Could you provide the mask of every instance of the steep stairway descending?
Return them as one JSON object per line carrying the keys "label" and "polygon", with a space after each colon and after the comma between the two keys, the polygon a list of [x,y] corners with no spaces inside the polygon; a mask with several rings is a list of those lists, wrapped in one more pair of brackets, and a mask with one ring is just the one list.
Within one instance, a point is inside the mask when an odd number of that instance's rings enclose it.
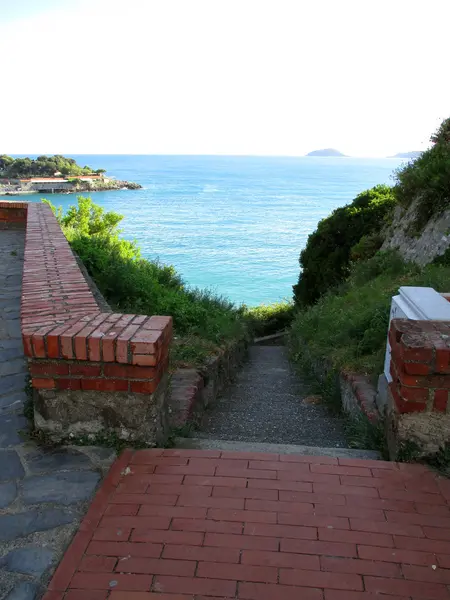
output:
{"label": "steep stairway descending", "polygon": [[331,448],[346,448],[347,444],[341,418],[332,414],[325,405],[303,402],[310,392],[306,383],[292,369],[284,346],[251,346],[249,359],[235,381],[206,415],[200,430],[195,436],[200,439],[229,440],[241,442],[249,442],[298,445]]}

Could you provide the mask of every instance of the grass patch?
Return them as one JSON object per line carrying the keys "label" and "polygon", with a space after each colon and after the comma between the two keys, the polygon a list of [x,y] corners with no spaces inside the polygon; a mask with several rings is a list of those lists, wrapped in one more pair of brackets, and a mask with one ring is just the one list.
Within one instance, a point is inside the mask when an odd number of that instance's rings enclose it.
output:
{"label": "grass patch", "polygon": [[244,315],[247,320],[250,331],[254,337],[262,337],[284,331],[290,326],[294,317],[295,308],[293,303],[289,302],[280,302],[276,303],[249,308],[244,309]]}

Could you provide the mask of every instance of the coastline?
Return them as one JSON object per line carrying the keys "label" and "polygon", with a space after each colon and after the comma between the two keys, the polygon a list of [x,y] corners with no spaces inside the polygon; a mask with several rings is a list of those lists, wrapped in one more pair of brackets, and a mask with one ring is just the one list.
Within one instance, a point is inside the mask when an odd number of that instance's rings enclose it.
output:
{"label": "coastline", "polygon": [[102,180],[94,181],[82,181],[80,180],[74,181],[59,179],[46,179],[43,181],[29,180],[31,181],[21,180],[15,182],[9,181],[4,183],[0,181],[0,196],[12,196],[29,195],[43,193],[47,193],[70,194],[84,192],[92,192],[118,190],[126,189],[131,190],[142,189],[141,185],[133,182],[103,178]]}

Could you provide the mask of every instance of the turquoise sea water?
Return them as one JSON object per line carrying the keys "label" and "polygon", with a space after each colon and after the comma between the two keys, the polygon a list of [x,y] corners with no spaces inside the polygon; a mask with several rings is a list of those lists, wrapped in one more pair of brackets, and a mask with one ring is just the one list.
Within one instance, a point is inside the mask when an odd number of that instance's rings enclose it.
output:
{"label": "turquoise sea water", "polygon": [[[185,281],[192,286],[211,288],[238,304],[254,305],[290,298],[299,273],[298,256],[319,220],[328,215],[332,210],[349,202],[361,191],[378,183],[388,183],[392,172],[402,161],[391,159],[261,157],[72,155],[80,164],[106,169],[109,175],[142,184],[143,189],[134,191],[122,190],[90,194],[96,203],[125,215],[122,226],[125,237],[137,240],[144,256],[174,265]],[[49,195],[49,199],[66,208],[75,201],[74,195]],[[39,201],[40,196],[23,196],[26,200]]]}

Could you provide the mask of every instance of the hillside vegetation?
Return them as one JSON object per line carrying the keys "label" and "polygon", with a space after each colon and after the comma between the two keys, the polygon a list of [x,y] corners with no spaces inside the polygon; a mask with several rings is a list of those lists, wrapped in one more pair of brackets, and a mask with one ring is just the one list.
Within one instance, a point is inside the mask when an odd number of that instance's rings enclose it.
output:
{"label": "hillside vegetation", "polygon": [[25,158],[13,158],[7,155],[0,155],[0,177],[7,178],[50,177],[58,173],[64,176],[70,176],[74,177],[82,175],[97,174],[106,172],[102,169],[94,171],[88,166],[81,167],[74,159],[65,157],[61,155],[48,156],[42,155],[35,159]]}
{"label": "hillside vegetation", "polygon": [[396,251],[383,252],[379,251],[396,205],[407,207],[415,200],[418,206],[412,236],[420,232],[430,219],[437,216],[450,206],[450,119],[446,119],[431,139],[432,147],[417,158],[396,171],[394,187],[378,186],[361,194],[350,204],[333,212],[330,216],[320,222],[315,232],[309,236],[307,245],[300,255],[301,272],[298,284],[294,288],[297,310],[290,334],[290,346],[294,360],[300,364],[325,362],[333,371],[347,369],[365,373],[375,378],[382,372],[391,299],[400,286],[430,286],[441,292],[450,292],[450,251],[423,267],[404,261]]}

